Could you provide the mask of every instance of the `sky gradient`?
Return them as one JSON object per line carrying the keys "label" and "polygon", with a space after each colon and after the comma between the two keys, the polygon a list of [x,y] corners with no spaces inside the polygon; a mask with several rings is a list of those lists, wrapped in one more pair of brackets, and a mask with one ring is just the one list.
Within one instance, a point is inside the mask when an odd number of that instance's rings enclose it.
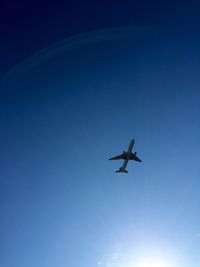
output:
{"label": "sky gradient", "polygon": [[[43,14],[45,6],[22,6],[27,13],[23,16],[14,12],[12,16],[6,18],[2,35],[1,51],[2,59],[1,64],[0,119],[1,123],[0,140],[0,206],[1,210],[0,229],[0,267],[96,267],[152,267],[149,263],[154,261],[155,267],[200,267],[200,198],[199,194],[200,178],[199,152],[200,144],[200,109],[199,100],[200,38],[198,34],[198,6],[183,4],[180,9],[176,3],[162,7],[156,3],[136,5],[132,3],[111,5],[102,3],[98,9],[80,3],[77,14],[73,5],[57,6],[57,12],[51,16],[54,6],[48,6],[45,18]],[[120,166],[121,162],[109,162],[108,158],[119,154],[126,149],[131,138],[136,140],[134,148],[143,163],[129,162],[127,167],[129,174],[116,174],[115,170]],[[64,20],[64,10],[72,15]],[[13,23],[19,16],[18,25]],[[51,24],[52,30],[46,30]],[[4,4],[5,11],[9,8]]]}

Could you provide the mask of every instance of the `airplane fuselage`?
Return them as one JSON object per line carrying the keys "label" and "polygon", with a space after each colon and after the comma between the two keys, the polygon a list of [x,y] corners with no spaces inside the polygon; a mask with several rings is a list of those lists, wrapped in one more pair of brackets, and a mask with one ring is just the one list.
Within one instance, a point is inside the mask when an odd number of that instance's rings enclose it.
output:
{"label": "airplane fuselage", "polygon": [[132,153],[132,151],[134,143],[134,139],[132,139],[129,144],[127,151],[122,151],[124,152],[120,155],[109,159],[111,160],[115,160],[120,159],[124,160],[124,161],[121,167],[115,172],[123,172],[128,173],[128,170],[127,172],[126,167],[127,165],[129,160],[134,160],[140,162],[142,161],[135,155],[137,155],[136,151],[135,153]]}

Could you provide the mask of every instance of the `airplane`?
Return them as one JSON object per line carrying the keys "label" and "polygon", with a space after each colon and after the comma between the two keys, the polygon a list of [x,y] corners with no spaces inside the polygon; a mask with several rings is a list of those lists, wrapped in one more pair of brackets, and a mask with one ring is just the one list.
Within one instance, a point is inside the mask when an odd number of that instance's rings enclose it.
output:
{"label": "airplane", "polygon": [[126,173],[128,173],[127,169],[126,171],[126,167],[127,165],[129,160],[134,160],[139,162],[143,162],[137,157],[137,152],[132,153],[133,146],[135,142],[135,141],[136,140],[132,139],[129,144],[127,152],[125,151],[123,151],[123,153],[117,156],[110,158],[108,159],[111,160],[120,160],[120,159],[124,160],[123,164],[122,165],[119,169],[120,170],[114,171],[117,173],[121,172]]}

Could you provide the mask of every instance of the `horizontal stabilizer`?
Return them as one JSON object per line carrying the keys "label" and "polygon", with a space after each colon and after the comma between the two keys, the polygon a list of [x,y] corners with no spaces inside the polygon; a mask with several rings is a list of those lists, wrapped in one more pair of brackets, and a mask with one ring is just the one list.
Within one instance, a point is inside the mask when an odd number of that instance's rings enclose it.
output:
{"label": "horizontal stabilizer", "polygon": [[129,172],[125,169],[121,169],[121,168],[118,170],[114,172],[119,173],[120,172],[124,173],[128,173]]}

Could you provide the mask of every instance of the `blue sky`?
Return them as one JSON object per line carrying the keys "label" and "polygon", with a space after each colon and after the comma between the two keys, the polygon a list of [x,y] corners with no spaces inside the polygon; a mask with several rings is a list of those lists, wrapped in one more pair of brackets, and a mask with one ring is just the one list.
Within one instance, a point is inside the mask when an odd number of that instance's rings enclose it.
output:
{"label": "blue sky", "polygon": [[[79,15],[70,34],[59,28],[64,11],[59,6],[60,16],[52,16],[52,22],[56,22],[51,34],[44,31],[51,19],[47,16],[42,28],[39,32],[35,21],[36,9],[24,6],[25,10],[32,13],[32,19],[25,16],[20,18],[18,26],[19,32],[18,41],[7,19],[4,31],[10,34],[1,45],[4,53],[1,69],[1,78],[0,117],[1,122],[0,143],[0,155],[1,163],[0,178],[1,218],[0,267],[52,267],[59,266],[82,267],[86,266],[117,267],[152,267],[150,262],[154,262],[155,267],[200,266],[199,250],[200,246],[199,185],[199,137],[200,133],[199,80],[199,40],[197,19],[198,9],[190,5],[178,9],[181,14],[178,18],[177,5],[162,8],[158,5],[155,12],[156,4],[135,7],[141,14],[141,20],[130,20],[131,14],[129,7],[122,9],[117,21],[116,13],[121,7],[102,4],[100,10],[105,16],[106,10],[111,13],[104,19],[94,18],[95,9],[87,10],[88,22],[78,28]],[[134,147],[143,163],[130,162],[127,168],[130,172],[126,175],[114,173],[122,162],[110,162],[107,158],[117,155],[127,148],[129,141],[134,137],[136,142]],[[75,19],[71,16],[65,22],[68,27]],[[190,23],[183,22],[183,14],[187,14],[187,21],[191,18]],[[166,10],[171,10],[172,20],[167,16]],[[30,28],[23,32],[25,20]],[[12,40],[15,45],[11,54],[10,45]],[[121,34],[112,34],[120,27]],[[153,19],[148,12],[148,8],[153,11]],[[55,33],[57,27],[60,32],[60,38]],[[52,12],[51,5],[47,10],[47,14]],[[45,20],[40,14],[39,21]],[[41,30],[46,38],[40,36]],[[71,11],[76,9],[70,4]],[[145,27],[137,28],[138,24]],[[27,47],[22,53],[22,47]],[[30,42],[32,36],[34,43]]]}

